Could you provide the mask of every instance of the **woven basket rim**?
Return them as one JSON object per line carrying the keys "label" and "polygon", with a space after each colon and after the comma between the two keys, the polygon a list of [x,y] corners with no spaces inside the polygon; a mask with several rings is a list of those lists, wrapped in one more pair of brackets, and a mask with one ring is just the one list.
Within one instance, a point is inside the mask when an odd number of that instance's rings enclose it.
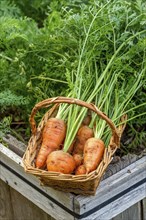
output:
{"label": "woven basket rim", "polygon": [[[60,97],[55,97],[47,99],[44,100],[36,104],[32,110],[29,121],[30,121],[30,123],[32,134],[35,134],[37,129],[35,118],[34,118],[38,110],[40,110],[42,108],[46,108],[50,106],[51,104],[58,104],[63,103],[74,104],[79,105],[83,107],[85,107],[93,111],[100,117],[104,120],[105,120],[108,125],[110,128],[114,137],[117,140],[114,142],[118,142],[117,145],[119,144],[120,134],[117,129],[116,127],[110,118],[95,105],[92,103],[88,103],[84,101],[75,98],[71,98],[59,96]],[[56,108],[56,105],[55,106],[55,108],[52,108],[51,110],[51,114]]]}

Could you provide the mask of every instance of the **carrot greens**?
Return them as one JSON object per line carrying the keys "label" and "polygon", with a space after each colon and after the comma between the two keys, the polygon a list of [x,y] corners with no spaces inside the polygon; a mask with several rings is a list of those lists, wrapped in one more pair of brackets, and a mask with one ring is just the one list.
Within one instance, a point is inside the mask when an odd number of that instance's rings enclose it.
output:
{"label": "carrot greens", "polygon": [[[106,113],[114,122],[117,126],[120,122],[120,117],[123,115],[137,91],[143,86],[142,80],[145,70],[144,63],[145,55],[145,48],[140,52],[143,53],[143,59],[139,67],[141,69],[139,73],[136,74],[139,76],[134,76],[129,77],[130,81],[132,82],[131,87],[127,88],[130,84],[126,85],[127,81],[122,84],[123,85],[118,86],[120,77],[125,74],[125,66],[116,69],[117,65],[119,65],[115,63],[121,62],[130,52],[135,45],[133,42],[136,38],[138,41],[142,41],[146,31],[142,30],[136,33],[132,33],[131,36],[125,32],[123,36],[119,36],[119,39],[116,39],[116,35],[112,24],[111,23],[113,34],[113,41],[114,52],[111,57],[107,60],[107,64],[105,65],[100,64],[102,68],[99,70],[97,67],[97,61],[95,65],[93,64],[95,59],[94,50],[97,45],[98,47],[98,42],[95,42],[93,48],[90,48],[90,52],[87,54],[88,46],[88,41],[90,41],[90,37],[96,32],[92,30],[92,26],[94,26],[94,23],[102,10],[99,10],[99,13],[96,13],[93,17],[93,19],[90,24],[88,30],[86,28],[85,36],[85,40],[84,40],[80,55],[79,60],[76,77],[77,81],[76,80],[77,89],[80,88],[76,94],[75,98],[82,99],[87,102],[95,102],[95,103],[99,109]],[[67,134],[64,146],[64,151],[66,151],[73,141],[80,125],[88,109],[72,106],[70,110],[68,121],[68,127]],[[86,72],[86,63],[89,59],[93,65],[89,73],[93,76],[93,81],[96,82],[93,87],[89,90],[89,94],[84,97],[82,97],[81,89],[82,85],[83,76]],[[104,121],[95,116],[96,126],[94,130],[96,137],[103,138],[107,146],[109,142],[109,129]],[[124,40],[117,47],[117,42],[123,38],[124,36]],[[91,122],[90,126],[93,126],[93,121]],[[81,59],[87,55],[86,59]],[[128,60],[129,64],[132,61]],[[87,88],[89,85],[87,82]],[[131,116],[131,121],[133,118]],[[135,78],[135,81],[132,79]],[[130,109],[133,110],[133,108]]]}

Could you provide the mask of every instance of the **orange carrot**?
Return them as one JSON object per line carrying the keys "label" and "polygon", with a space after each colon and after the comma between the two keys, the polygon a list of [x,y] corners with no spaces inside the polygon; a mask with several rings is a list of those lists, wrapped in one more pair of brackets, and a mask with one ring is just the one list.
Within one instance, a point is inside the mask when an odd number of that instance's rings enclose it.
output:
{"label": "orange carrot", "polygon": [[78,166],[76,170],[75,171],[75,175],[79,175],[86,174],[86,169],[84,164],[83,164],[79,166]]}
{"label": "orange carrot", "polygon": [[78,154],[83,154],[84,145],[87,140],[88,139],[94,136],[93,130],[89,127],[85,125],[83,126],[81,126],[78,131],[77,135],[77,139],[74,146],[73,154],[75,154],[80,153]]}
{"label": "orange carrot", "polygon": [[83,155],[81,154],[74,154],[73,157],[75,161],[76,165],[76,167],[80,166],[82,164],[83,160]]}
{"label": "orange carrot", "polygon": [[84,144],[81,144],[77,139],[76,142],[75,142],[72,154],[74,155],[75,154],[81,154],[82,156],[83,152]]}
{"label": "orange carrot", "polygon": [[58,172],[66,174],[70,174],[74,171],[75,167],[76,167],[75,162],[72,156],[72,155],[61,150],[56,150],[58,151],[54,151],[48,155],[47,160],[47,167],[48,171]]}
{"label": "orange carrot", "polygon": [[64,121],[60,119],[56,118],[50,118],[47,122],[44,128],[42,135],[42,142],[41,147],[37,156],[36,161],[36,167],[39,168],[43,167],[45,164],[47,157],[52,151],[57,150],[58,150],[64,139],[66,134],[66,125]]}
{"label": "orange carrot", "polygon": [[93,137],[93,130],[89,127],[85,125],[84,125],[80,127],[77,134],[77,139],[74,145],[73,154],[72,152],[75,162],[76,162],[76,166],[78,166],[82,163],[83,157],[84,143],[85,145],[86,140],[92,137]]}
{"label": "orange carrot", "polygon": [[83,164],[84,164],[86,169],[86,173],[88,173],[96,169],[100,162],[101,162],[104,152],[105,147],[104,142],[100,139],[95,138],[91,138],[87,140],[84,147],[84,157],[83,161],[84,160]]}
{"label": "orange carrot", "polygon": [[79,142],[84,144],[86,140],[94,136],[93,131],[91,128],[85,125],[83,126],[81,126],[77,134],[77,138],[79,141]]}

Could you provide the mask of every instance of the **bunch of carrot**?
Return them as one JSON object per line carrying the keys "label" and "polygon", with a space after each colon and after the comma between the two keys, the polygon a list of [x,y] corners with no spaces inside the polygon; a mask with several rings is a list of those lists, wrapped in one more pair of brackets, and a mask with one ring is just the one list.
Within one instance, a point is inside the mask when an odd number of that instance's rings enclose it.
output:
{"label": "bunch of carrot", "polygon": [[[66,174],[73,174],[77,175],[90,173],[97,168],[103,156],[105,147],[107,147],[111,136],[111,132],[104,120],[100,119],[97,115],[93,113],[85,119],[88,111],[87,108],[74,105],[61,104],[55,118],[49,118],[44,128],[42,135],[42,144],[36,158],[36,168],[47,169],[49,171],[58,172]],[[128,104],[141,85],[141,79],[146,69],[141,67],[140,71],[132,86],[127,91],[123,89],[125,91],[125,99],[121,98],[120,93],[120,86],[118,89],[118,79],[123,70],[114,69],[114,64],[120,51],[125,47],[126,44],[142,33],[137,33],[128,38],[116,48],[114,53],[101,72],[98,72],[97,64],[94,55],[94,50],[90,54],[89,58],[85,56],[87,55],[86,47],[89,36],[92,35],[92,26],[98,15],[102,9],[94,15],[91,24],[86,32],[84,41],[81,49],[79,53],[78,65],[75,74],[74,72],[70,73],[70,80],[72,84],[68,97],[73,97],[77,99],[83,100],[88,103],[94,102],[97,107],[107,115],[114,122],[117,127],[120,123],[120,117],[124,114],[134,109],[128,109]],[[144,52],[143,61],[146,58]],[[95,42],[95,48],[97,43],[99,42]],[[127,52],[125,48],[125,54]],[[132,118],[127,120],[134,119]]]}
{"label": "bunch of carrot", "polygon": [[75,140],[72,145],[67,152],[61,149],[66,136],[66,128],[67,126],[64,120],[57,118],[49,118],[43,130],[42,135],[42,142],[41,147],[37,155],[36,160],[36,168],[46,169],[46,167],[48,171],[58,172],[66,174],[73,174],[77,175],[82,174],[87,174],[92,171],[95,170],[102,159],[105,147],[103,142],[99,139],[94,138],[94,133],[92,128],[90,128],[88,124],[85,124],[85,119],[83,124],[82,124],[77,133]]}

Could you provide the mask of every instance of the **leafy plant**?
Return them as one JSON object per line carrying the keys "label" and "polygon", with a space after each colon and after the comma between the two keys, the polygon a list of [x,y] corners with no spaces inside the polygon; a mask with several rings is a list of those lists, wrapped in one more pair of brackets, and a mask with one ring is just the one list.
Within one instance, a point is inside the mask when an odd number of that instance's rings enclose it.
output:
{"label": "leafy plant", "polygon": [[[35,103],[46,98],[61,95],[67,96],[70,89],[74,87],[74,78],[81,67],[84,68],[84,75],[88,75],[89,71],[95,73],[97,69],[99,76],[102,74],[113,55],[117,50],[127,39],[132,38],[122,48],[114,59],[113,65],[108,69],[107,74],[118,74],[119,79],[117,87],[119,92],[120,99],[131,88],[134,80],[146,66],[145,55],[146,35],[145,31],[146,27],[146,15],[145,10],[146,4],[144,0],[131,1],[110,1],[104,0],[98,1],[83,1],[79,0],[69,1],[26,1],[20,1],[16,0],[6,1],[2,0],[0,3],[0,31],[0,59],[0,74],[1,78],[0,85],[0,105],[1,117],[5,117],[4,112],[8,115],[12,112],[14,113],[13,120],[16,120],[16,116],[19,115],[19,121],[23,120],[28,123],[28,118],[31,110]],[[142,85],[129,104],[133,109],[130,115],[142,115],[134,120],[128,123],[131,128],[135,123],[139,126],[136,130],[144,127],[146,119],[142,112],[146,112],[146,106],[143,105],[139,108],[133,108],[146,101],[146,75],[144,71],[142,81]],[[90,30],[88,40],[82,50],[89,28]],[[127,83],[126,92],[122,91]],[[84,85],[85,81],[89,78],[84,77]],[[138,141],[138,134],[136,137]]]}
{"label": "leafy plant", "polygon": [[10,131],[10,126],[12,121],[10,116],[6,117],[4,117],[0,122],[0,141],[4,135]]}

